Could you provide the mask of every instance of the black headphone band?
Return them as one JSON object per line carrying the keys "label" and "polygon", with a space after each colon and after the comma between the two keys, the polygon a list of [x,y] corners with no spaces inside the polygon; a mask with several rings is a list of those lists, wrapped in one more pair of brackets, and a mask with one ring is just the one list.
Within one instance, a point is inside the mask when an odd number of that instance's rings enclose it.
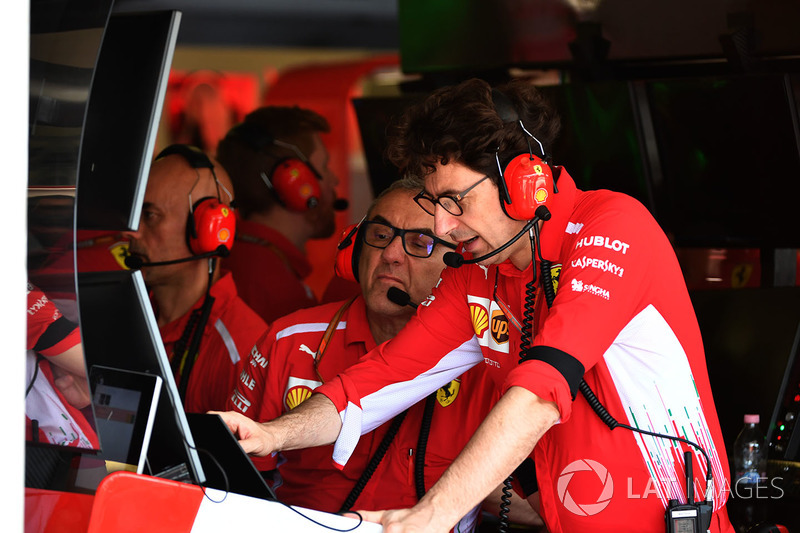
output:
{"label": "black headphone band", "polygon": [[156,156],[155,161],[174,154],[181,155],[191,167],[195,169],[206,168],[211,169],[213,174],[214,165],[205,153],[197,147],[184,144],[174,144],[166,147]]}

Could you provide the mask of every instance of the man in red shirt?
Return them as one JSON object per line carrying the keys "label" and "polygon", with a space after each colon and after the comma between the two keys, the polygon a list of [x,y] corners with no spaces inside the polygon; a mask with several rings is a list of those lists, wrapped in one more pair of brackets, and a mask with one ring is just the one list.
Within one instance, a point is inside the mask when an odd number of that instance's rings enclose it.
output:
{"label": "man in red shirt", "polygon": [[303,281],[311,272],[311,266],[306,256],[306,243],[311,239],[324,239],[332,236],[335,229],[334,211],[335,191],[338,179],[328,167],[329,154],[319,134],[329,132],[328,120],[314,112],[297,107],[268,106],[257,109],[246,116],[244,122],[232,128],[218,146],[217,157],[230,175],[237,193],[238,228],[236,238],[238,243],[225,263],[232,273],[241,297],[268,323],[295,310],[313,306],[318,303],[315,294]]}
{"label": "man in red shirt", "polygon": [[[423,301],[439,278],[444,253],[456,246],[432,236],[431,219],[412,202],[420,186],[413,180],[396,181],[376,199],[363,222],[350,235],[337,267],[352,272],[361,285],[361,294],[347,300],[296,311],[275,321],[267,334],[258,341],[232,395],[229,408],[261,422],[271,420],[301,404],[318,387],[357,362],[366,353],[397,334],[413,315],[415,305],[397,304],[386,295],[390,288],[402,290],[412,304]],[[390,421],[363,435],[347,464],[341,469],[331,464],[332,445],[296,450],[253,460],[262,471],[278,468],[274,485],[278,497],[284,503],[331,512],[352,509],[384,509],[411,506],[433,485],[459,453],[492,405],[484,399],[491,394],[490,385],[483,377],[483,368],[476,368],[452,380]],[[481,507],[477,506],[459,521],[456,531],[473,531]],[[531,524],[539,520],[526,502],[514,510],[527,511],[528,517],[513,517]],[[487,510],[496,514],[500,508],[497,500]],[[367,467],[373,461],[379,461],[376,467]]]}
{"label": "man in red shirt", "polygon": [[[264,321],[239,298],[230,273],[217,267],[218,254],[224,255],[232,242],[234,225],[228,226],[235,216],[230,207],[233,198],[232,185],[224,169],[197,149],[184,145],[172,145],[161,152],[152,164],[144,199],[139,230],[125,233],[130,242],[130,265],[143,268],[143,277],[149,289],[162,338],[187,412],[203,412],[224,407],[237,376],[236,365],[266,329]],[[218,253],[218,245],[225,249]]]}
{"label": "man in red shirt", "polygon": [[405,113],[389,145],[390,158],[404,173],[424,176],[423,189],[414,200],[433,217],[435,234],[460,242],[467,257],[451,255],[441,280],[419,312],[398,335],[322,387],[298,410],[261,426],[229,413],[226,417],[247,451],[256,454],[336,441],[333,459],[345,465],[358,434],[404,407],[388,400],[406,395],[412,401],[464,370],[480,363],[500,397],[467,446],[436,485],[412,508],[364,515],[394,531],[445,531],[528,457],[534,457],[543,520],[549,532],[662,532],[676,502],[687,503],[685,451],[693,464],[695,494],[708,503],[683,511],[677,516],[703,524],[692,531],[733,532],[725,508],[730,482],[725,450],[708,379],[701,336],[677,259],[666,236],[645,207],[629,196],[609,191],[579,191],[566,170],[549,163],[546,151],[558,132],[559,120],[534,86],[519,79],[496,90],[479,79],[440,89]]}

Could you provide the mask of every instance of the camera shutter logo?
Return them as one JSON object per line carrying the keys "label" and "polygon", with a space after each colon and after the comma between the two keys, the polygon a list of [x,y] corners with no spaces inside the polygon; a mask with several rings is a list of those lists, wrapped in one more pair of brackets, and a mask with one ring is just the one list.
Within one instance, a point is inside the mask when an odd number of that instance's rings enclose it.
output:
{"label": "camera shutter logo", "polygon": [[[611,475],[603,465],[595,461],[587,459],[573,461],[563,469],[557,481],[557,492],[559,499],[568,511],[580,516],[590,516],[595,515],[602,511],[610,502],[613,492],[613,481]],[[575,473],[583,471],[593,471],[603,485],[602,489],[595,502],[591,503],[579,503],[575,502],[568,490],[568,486]]]}

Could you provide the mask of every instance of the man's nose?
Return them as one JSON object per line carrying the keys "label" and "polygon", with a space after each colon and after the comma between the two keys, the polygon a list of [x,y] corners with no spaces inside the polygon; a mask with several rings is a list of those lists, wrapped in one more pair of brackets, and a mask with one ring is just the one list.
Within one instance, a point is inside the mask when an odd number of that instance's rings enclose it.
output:
{"label": "man's nose", "polygon": [[382,257],[388,262],[399,262],[405,259],[405,253],[401,236],[395,235],[386,247],[382,250]]}
{"label": "man's nose", "polygon": [[132,231],[128,230],[130,231],[125,231],[121,232],[122,237],[127,241],[136,240],[140,238],[140,231]]}
{"label": "man's nose", "polygon": [[457,227],[458,223],[457,217],[453,215],[446,210],[439,204],[437,203],[435,207],[434,216],[434,233],[440,237],[446,237],[451,231]]}

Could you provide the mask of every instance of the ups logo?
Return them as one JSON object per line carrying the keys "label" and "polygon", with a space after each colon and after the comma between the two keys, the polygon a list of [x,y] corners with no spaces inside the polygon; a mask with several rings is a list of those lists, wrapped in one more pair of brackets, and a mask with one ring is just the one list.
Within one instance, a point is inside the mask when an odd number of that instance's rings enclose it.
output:
{"label": "ups logo", "polygon": [[491,333],[492,337],[497,344],[503,344],[509,341],[509,324],[507,319],[501,310],[494,310],[492,314],[491,323]]}

